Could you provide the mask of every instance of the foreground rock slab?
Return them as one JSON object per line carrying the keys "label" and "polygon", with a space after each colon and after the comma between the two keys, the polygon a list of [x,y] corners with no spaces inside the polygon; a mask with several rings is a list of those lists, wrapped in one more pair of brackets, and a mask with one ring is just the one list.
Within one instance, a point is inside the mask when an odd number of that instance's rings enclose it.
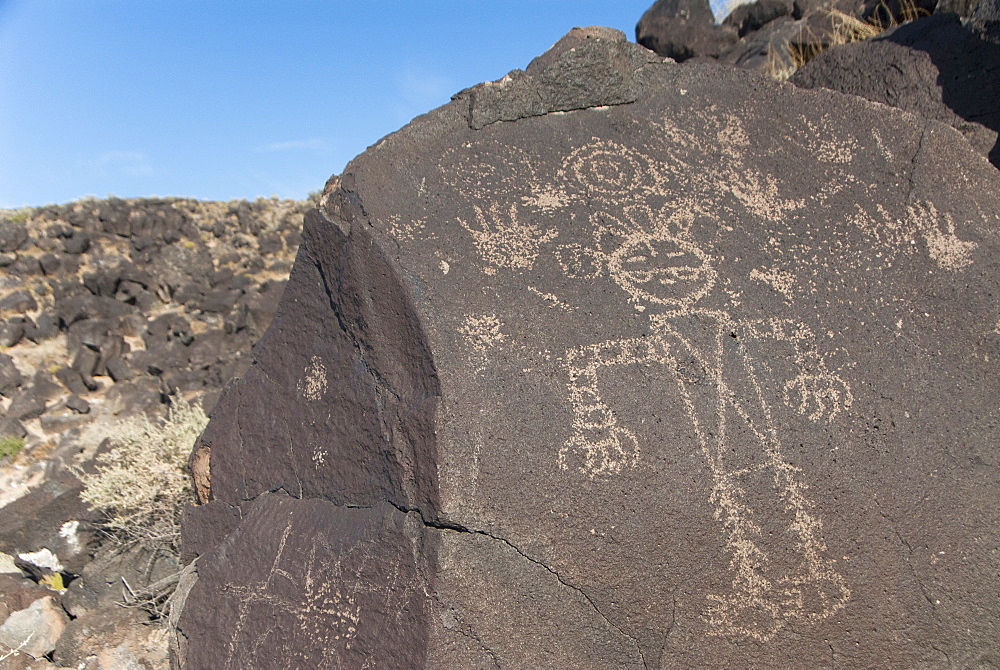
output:
{"label": "foreground rock slab", "polygon": [[[625,37],[603,29],[575,30],[523,72],[466,91],[353,160],[306,220],[302,246],[275,320],[256,349],[251,370],[222,397],[192,459],[202,503],[185,518],[185,542],[198,570],[177,627],[179,667],[609,668],[971,666],[989,662],[999,631],[995,561],[1000,533],[997,447],[1000,177],[953,128],[847,95],[799,89],[719,66],[621,58]],[[587,109],[538,114],[538,100],[589,99]],[[611,68],[606,80],[591,81],[595,60]],[[579,91],[615,90],[605,103]],[[637,95],[621,102],[624,81]]]}

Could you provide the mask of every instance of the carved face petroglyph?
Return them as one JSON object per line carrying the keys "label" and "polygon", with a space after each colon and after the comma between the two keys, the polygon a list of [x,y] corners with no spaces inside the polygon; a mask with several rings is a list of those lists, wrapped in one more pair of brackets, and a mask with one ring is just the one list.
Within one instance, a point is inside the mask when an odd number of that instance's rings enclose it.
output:
{"label": "carved face petroglyph", "polygon": [[612,279],[639,303],[651,303],[667,305],[687,304],[698,300],[710,291],[715,282],[715,272],[710,263],[710,258],[696,245],[665,233],[635,233],[608,257],[608,270]]}

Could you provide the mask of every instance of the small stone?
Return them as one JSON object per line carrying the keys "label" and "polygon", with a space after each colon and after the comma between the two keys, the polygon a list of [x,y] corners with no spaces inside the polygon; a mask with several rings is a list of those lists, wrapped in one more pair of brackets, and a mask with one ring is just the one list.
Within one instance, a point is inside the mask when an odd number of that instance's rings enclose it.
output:
{"label": "small stone", "polygon": [[24,225],[13,223],[7,220],[2,220],[0,223],[0,252],[13,252],[19,249],[28,238],[28,234]]}
{"label": "small stone", "polygon": [[5,354],[0,354],[0,394],[10,398],[12,393],[23,383],[25,378],[20,372],[9,355]]}
{"label": "small stone", "polygon": [[0,311],[19,313],[23,313],[33,311],[38,308],[37,302],[28,290],[18,290],[11,293],[0,300]]}
{"label": "small stone", "polygon": [[14,557],[8,554],[0,552],[0,573],[7,573],[21,575],[20,571],[14,563]]}
{"label": "small stone", "polygon": [[57,642],[69,620],[67,616],[54,597],[45,597],[34,601],[28,608],[12,613],[0,628],[0,643],[12,649],[16,649],[37,659],[44,657],[55,649]]}
{"label": "small stone", "polygon": [[71,368],[66,367],[58,369],[55,374],[56,378],[70,391],[75,394],[85,394],[90,390],[86,384],[80,372]]}
{"label": "small stone", "polygon": [[61,266],[61,261],[58,255],[52,253],[48,253],[41,257],[40,264],[43,273],[50,276],[57,273]]}
{"label": "small stone", "polygon": [[91,241],[89,235],[78,231],[76,234],[69,238],[64,240],[63,245],[66,253],[76,255],[84,253],[89,249]]}
{"label": "small stone", "polygon": [[0,346],[11,347],[19,343],[25,335],[24,319],[15,317],[6,321],[0,321]]}
{"label": "small stone", "polygon": [[84,399],[75,394],[73,394],[66,399],[66,406],[70,409],[79,414],[85,414],[89,413],[91,408],[89,403]]}
{"label": "small stone", "polygon": [[8,419],[13,419],[24,421],[39,417],[45,411],[46,407],[44,400],[37,396],[31,388],[23,391],[11,404],[6,413]]}

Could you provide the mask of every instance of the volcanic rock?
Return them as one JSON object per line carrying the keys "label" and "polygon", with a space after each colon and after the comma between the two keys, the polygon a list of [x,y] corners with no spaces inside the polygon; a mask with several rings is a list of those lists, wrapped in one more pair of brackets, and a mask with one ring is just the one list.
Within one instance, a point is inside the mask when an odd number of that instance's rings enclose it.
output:
{"label": "volcanic rock", "polygon": [[19,387],[24,381],[24,377],[17,368],[10,356],[0,353],[0,394],[10,397],[13,391]]}
{"label": "volcanic rock", "polygon": [[716,57],[738,39],[736,30],[728,25],[720,26],[716,25],[708,0],[657,0],[642,16],[635,29],[636,42],[662,56],[671,58],[679,62],[695,57]]}
{"label": "volcanic rock", "polygon": [[59,638],[66,626],[68,618],[53,596],[38,598],[25,609],[11,613],[0,627],[0,644],[7,649],[17,650],[38,660],[53,651]]}
{"label": "volcanic rock", "polygon": [[0,252],[16,252],[28,240],[28,233],[26,227],[20,223],[15,223],[5,219],[0,221]]}
{"label": "volcanic rock", "polygon": [[[25,439],[17,455],[4,457],[0,472],[0,545],[24,573],[56,585],[61,578],[71,587],[63,593],[37,587],[77,617],[54,654],[76,667],[156,670],[167,667],[165,630],[158,625],[123,626],[121,612],[149,624],[151,614],[143,608],[121,609],[123,599],[137,606],[122,579],[140,593],[158,582],[152,602],[161,604],[180,567],[169,543],[141,553],[117,556],[96,525],[105,520],[80,501],[81,485],[73,472],[91,471],[90,459],[120,418],[162,414],[169,391],[210,408],[224,385],[249,365],[249,348],[271,320],[299,240],[304,203],[261,199],[246,206],[177,199],[81,201],[0,213],[0,290],[0,344],[7,346],[0,358],[0,436]],[[0,648],[2,668],[56,668],[54,664]],[[225,292],[218,304],[230,310],[226,316],[200,310],[209,290]],[[271,256],[259,258],[257,234],[266,236]],[[0,579],[0,596],[17,589]],[[192,306],[174,300],[174,294],[187,295]],[[50,558],[55,568],[31,562]],[[0,609],[0,623],[10,612]]]}
{"label": "volcanic rock", "polygon": [[[994,610],[1000,596],[992,550],[1000,540],[997,426],[1000,175],[952,127],[851,96],[778,84],[734,68],[650,61],[629,74],[637,99],[564,113],[532,114],[538,99],[516,93],[544,83],[548,100],[567,94],[537,69],[505,100],[507,80],[477,86],[372,147],[329,184],[320,209],[307,214],[302,246],[275,319],[255,350],[253,366],[224,393],[192,457],[201,503],[184,517],[184,546],[197,555],[197,576],[178,621],[178,662],[182,668],[372,665],[376,667],[907,667],[988,664],[1000,629]],[[577,29],[539,62],[560,64],[623,49],[624,36]],[[485,90],[513,121],[475,122],[472,106]]]}
{"label": "volcanic rock", "polygon": [[980,0],[974,5],[974,9],[966,25],[976,32],[982,39],[1000,45],[1000,2],[996,0]]}
{"label": "volcanic rock", "polygon": [[757,0],[756,2],[738,5],[723,21],[722,25],[733,26],[741,38],[750,33],[758,30],[778,18],[793,14],[794,4],[791,0]]}
{"label": "volcanic rock", "polygon": [[938,14],[905,24],[876,39],[831,47],[805,65],[790,78],[790,82],[805,88],[824,87],[900,108],[951,125],[964,134],[975,147],[1000,168],[1000,146],[997,142],[1000,122],[1000,44],[987,41],[961,22],[955,14]]}
{"label": "volcanic rock", "polygon": [[[116,604],[84,615],[69,622],[57,643],[52,656],[59,666],[70,668],[84,667],[90,670],[142,670],[168,666],[164,646],[160,638],[164,638],[166,631],[156,626],[151,626],[145,614],[139,608],[124,608]],[[157,650],[150,654],[149,649]]]}

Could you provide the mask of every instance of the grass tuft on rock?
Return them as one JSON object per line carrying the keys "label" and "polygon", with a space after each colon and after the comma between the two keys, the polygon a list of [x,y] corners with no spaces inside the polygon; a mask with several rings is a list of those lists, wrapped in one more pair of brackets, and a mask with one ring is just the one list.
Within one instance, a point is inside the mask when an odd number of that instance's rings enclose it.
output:
{"label": "grass tuft on rock", "polygon": [[25,444],[25,438],[9,435],[4,436],[0,436],[0,458],[10,456],[15,456],[22,450]]}

